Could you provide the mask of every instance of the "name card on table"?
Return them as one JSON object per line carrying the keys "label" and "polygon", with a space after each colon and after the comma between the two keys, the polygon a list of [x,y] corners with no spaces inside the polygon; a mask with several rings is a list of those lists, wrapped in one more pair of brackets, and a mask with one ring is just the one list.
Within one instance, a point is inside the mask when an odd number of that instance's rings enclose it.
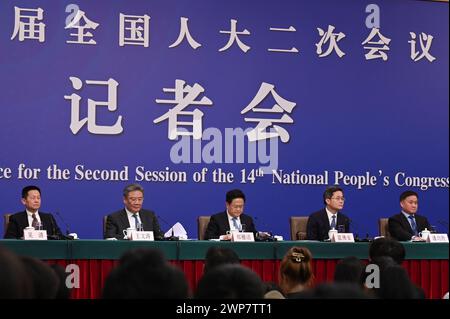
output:
{"label": "name card on table", "polygon": [[153,231],[134,231],[131,233],[131,237],[130,240],[141,241],[154,241],[154,235]]}
{"label": "name card on table", "polygon": [[25,229],[24,229],[24,240],[47,240],[47,231],[45,230]]}
{"label": "name card on table", "polygon": [[255,241],[253,232],[232,232],[232,241],[235,242],[253,242]]}
{"label": "name card on table", "polygon": [[437,234],[439,233],[433,233],[435,234],[430,234],[427,239],[427,242],[432,243],[449,243],[448,235],[445,233]]}
{"label": "name card on table", "polygon": [[354,238],[353,233],[337,233],[333,235],[331,240],[332,242],[345,243],[353,243],[355,242]]}

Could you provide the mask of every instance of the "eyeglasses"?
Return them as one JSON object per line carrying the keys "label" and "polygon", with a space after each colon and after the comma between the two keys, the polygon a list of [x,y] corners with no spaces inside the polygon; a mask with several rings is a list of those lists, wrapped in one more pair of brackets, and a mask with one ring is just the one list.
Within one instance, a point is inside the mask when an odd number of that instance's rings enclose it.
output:
{"label": "eyeglasses", "polygon": [[137,203],[136,202],[138,203],[143,202],[143,198],[141,197],[139,198],[128,198],[129,201],[133,203]]}
{"label": "eyeglasses", "polygon": [[345,197],[335,197],[333,198],[334,197],[330,198],[338,201],[342,201],[340,200],[345,201]]}

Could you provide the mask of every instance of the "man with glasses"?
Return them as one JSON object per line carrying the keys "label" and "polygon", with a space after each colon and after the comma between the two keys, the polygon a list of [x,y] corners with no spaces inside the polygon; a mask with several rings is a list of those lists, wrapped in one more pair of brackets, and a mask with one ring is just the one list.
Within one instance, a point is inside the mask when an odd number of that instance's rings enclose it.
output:
{"label": "man with glasses", "polygon": [[107,216],[104,238],[109,238],[124,239],[124,231],[128,228],[133,228],[138,230],[153,231],[155,239],[162,239],[164,235],[161,231],[156,215],[153,211],[142,209],[144,198],[144,190],[142,186],[138,184],[130,184],[123,191],[123,200],[125,208]]}
{"label": "man with glasses", "polygon": [[339,211],[343,210],[345,200],[342,189],[338,187],[328,187],[323,195],[324,204],[326,205],[325,208],[310,215],[307,224],[307,240],[316,240],[323,241],[327,239],[329,230],[333,228],[341,232],[350,233],[350,219]]}
{"label": "man with glasses", "polygon": [[420,232],[426,229],[431,231],[431,227],[426,217],[417,215],[418,205],[418,194],[413,191],[405,191],[400,196],[400,205],[402,209],[402,212],[389,218],[388,223],[389,232],[392,237],[400,241],[407,241],[411,240],[418,241],[424,241],[419,235]]}
{"label": "man with glasses", "polygon": [[211,216],[211,217],[205,232],[205,239],[218,239],[223,235],[228,235],[228,237],[222,237],[224,239],[231,239],[230,232],[239,231],[251,232],[256,233],[255,225],[254,225],[252,217],[245,214],[243,214],[244,210],[244,206],[246,198],[243,192],[238,189],[227,192],[226,197],[226,211]]}

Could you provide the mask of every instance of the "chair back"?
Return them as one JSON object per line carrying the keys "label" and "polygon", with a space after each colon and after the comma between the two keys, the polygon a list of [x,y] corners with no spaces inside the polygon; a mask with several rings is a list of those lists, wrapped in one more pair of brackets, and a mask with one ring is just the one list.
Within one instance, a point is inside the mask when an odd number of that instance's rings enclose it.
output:
{"label": "chair back", "polygon": [[310,217],[304,216],[292,216],[291,215],[290,220],[291,240],[305,240],[307,236],[307,226],[308,218]]}
{"label": "chair back", "polygon": [[13,215],[8,213],[4,215],[4,234],[6,235],[7,230],[9,225],[9,221],[11,215]]}
{"label": "chair back", "polygon": [[106,215],[104,216],[103,217],[103,236],[105,236],[106,232],[106,226],[107,218],[108,216]]}
{"label": "chair back", "polygon": [[389,232],[388,222],[388,218],[380,218],[379,221],[379,235],[387,238],[391,237],[390,233]]}
{"label": "chair back", "polygon": [[197,220],[198,222],[198,240],[204,240],[205,236],[205,232],[207,227],[210,220],[210,216],[199,216]]}

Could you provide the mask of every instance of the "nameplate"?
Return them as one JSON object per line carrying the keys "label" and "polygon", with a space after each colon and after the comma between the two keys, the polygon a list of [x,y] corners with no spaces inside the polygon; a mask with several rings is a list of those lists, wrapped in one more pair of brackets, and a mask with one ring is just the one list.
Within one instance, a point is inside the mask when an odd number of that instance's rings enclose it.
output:
{"label": "nameplate", "polygon": [[438,234],[439,233],[433,233],[435,234],[430,234],[427,239],[427,242],[432,243],[449,243],[448,235],[446,233],[442,233]]}
{"label": "nameplate", "polygon": [[131,234],[131,239],[129,240],[142,241],[154,241],[154,235],[153,231],[132,231]]}
{"label": "nameplate", "polygon": [[332,242],[343,243],[353,243],[355,242],[354,238],[353,233],[336,233],[332,238]]}
{"label": "nameplate", "polygon": [[253,232],[233,232],[232,235],[232,241],[235,242],[253,242],[255,241]]}
{"label": "nameplate", "polygon": [[24,233],[24,240],[47,240],[47,231],[45,230],[36,230],[30,229],[32,230],[26,230],[25,228]]}

